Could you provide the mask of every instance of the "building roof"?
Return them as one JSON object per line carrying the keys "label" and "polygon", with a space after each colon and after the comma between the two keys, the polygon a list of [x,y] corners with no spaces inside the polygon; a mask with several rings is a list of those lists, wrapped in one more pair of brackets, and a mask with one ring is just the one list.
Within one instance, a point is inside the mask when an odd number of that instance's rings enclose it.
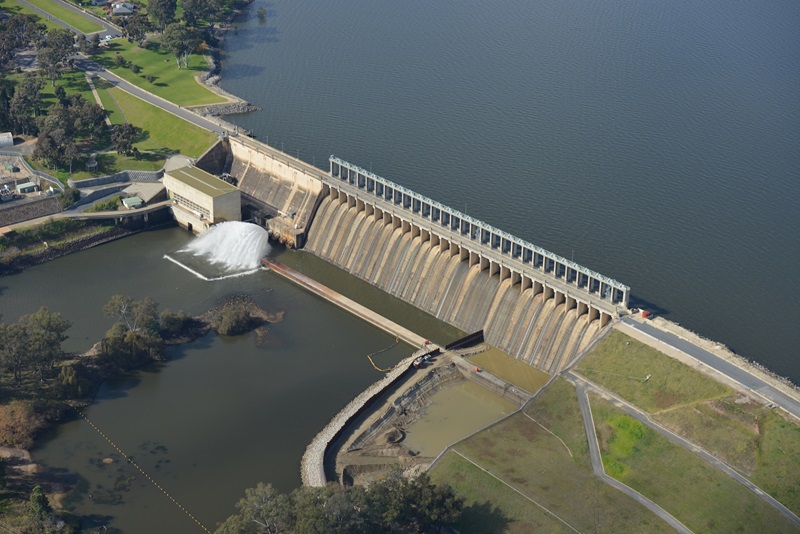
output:
{"label": "building roof", "polygon": [[122,199],[122,203],[126,208],[131,209],[139,207],[143,205],[143,202],[141,198],[135,196],[131,197]]}
{"label": "building roof", "polygon": [[231,193],[238,190],[238,188],[194,166],[187,166],[167,172],[167,176],[179,181],[211,197],[216,197]]}
{"label": "building roof", "polygon": [[3,132],[1,133],[0,134],[0,146],[9,146],[13,145],[13,136],[11,132]]}

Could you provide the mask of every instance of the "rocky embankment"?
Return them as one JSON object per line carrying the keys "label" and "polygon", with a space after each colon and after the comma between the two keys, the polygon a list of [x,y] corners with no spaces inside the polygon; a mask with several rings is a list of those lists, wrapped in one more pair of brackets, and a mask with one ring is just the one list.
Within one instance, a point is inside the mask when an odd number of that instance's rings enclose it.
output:
{"label": "rocky embankment", "polygon": [[318,433],[306,449],[301,461],[301,478],[304,485],[315,487],[323,487],[327,483],[325,475],[324,460],[325,452],[329,444],[345,426],[365,405],[408,370],[414,359],[413,355],[400,362],[380,380],[373,384],[354,399],[330,421],[322,431]]}
{"label": "rocky embankment", "polygon": [[12,273],[36,265],[76,252],[136,233],[137,232],[120,227],[112,227],[93,233],[80,235],[55,245],[49,246],[33,251],[22,251],[0,263],[0,275]]}

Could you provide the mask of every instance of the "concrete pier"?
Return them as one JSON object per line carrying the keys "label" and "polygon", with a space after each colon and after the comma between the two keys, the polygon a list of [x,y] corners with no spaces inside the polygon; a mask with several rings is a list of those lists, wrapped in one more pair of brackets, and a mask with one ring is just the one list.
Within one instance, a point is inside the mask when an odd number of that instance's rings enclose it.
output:
{"label": "concrete pier", "polygon": [[[401,340],[415,347],[421,347],[428,341],[421,336],[382,316],[329,288],[287,266],[282,264],[268,257],[261,260],[264,266],[292,281],[310,291],[320,296],[368,322],[389,333],[396,336]],[[430,345],[431,350],[436,346]]]}

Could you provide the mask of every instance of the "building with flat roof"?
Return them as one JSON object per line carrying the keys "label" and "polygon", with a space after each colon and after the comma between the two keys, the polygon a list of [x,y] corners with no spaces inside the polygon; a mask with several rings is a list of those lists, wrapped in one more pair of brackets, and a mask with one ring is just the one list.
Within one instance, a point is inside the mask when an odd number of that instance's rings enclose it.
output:
{"label": "building with flat roof", "polygon": [[238,188],[196,167],[189,165],[164,173],[163,183],[167,191],[169,198],[173,200],[173,213],[177,222],[183,227],[198,233],[219,222],[241,220],[241,196]]}

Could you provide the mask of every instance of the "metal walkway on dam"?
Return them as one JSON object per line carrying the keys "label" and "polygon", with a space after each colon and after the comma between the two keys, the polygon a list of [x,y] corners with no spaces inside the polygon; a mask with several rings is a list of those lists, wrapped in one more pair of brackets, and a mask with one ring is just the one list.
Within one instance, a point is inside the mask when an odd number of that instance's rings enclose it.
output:
{"label": "metal walkway on dam", "polygon": [[586,347],[602,328],[626,309],[631,289],[618,282],[332,156],[328,173],[250,138],[228,138],[229,155],[216,154],[208,172],[233,172],[242,188],[256,202],[260,213],[271,206],[273,215],[268,218],[255,218],[275,235],[292,226],[293,239],[306,250],[422,310],[465,331],[485,330],[487,342],[551,374],[560,371],[572,357]]}

